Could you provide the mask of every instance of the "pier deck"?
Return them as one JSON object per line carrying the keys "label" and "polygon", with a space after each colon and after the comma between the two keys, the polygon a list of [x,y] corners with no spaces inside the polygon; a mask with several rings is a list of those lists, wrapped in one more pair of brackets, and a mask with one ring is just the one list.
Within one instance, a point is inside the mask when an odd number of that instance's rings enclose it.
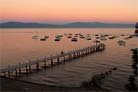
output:
{"label": "pier deck", "polygon": [[105,44],[101,43],[97,44],[93,46],[89,46],[85,48],[77,49],[72,51],[61,53],[60,55],[56,55],[42,58],[37,60],[26,62],[28,63],[24,63],[16,65],[11,65],[3,69],[0,69],[0,76],[9,77],[13,75],[15,75],[17,78],[23,71],[22,72],[23,68],[28,75],[31,72],[32,68],[32,66],[36,65],[35,66],[35,70],[39,70],[40,69],[40,65],[44,65],[41,67],[45,67],[46,69],[47,65],[47,62],[50,61],[50,66],[53,66],[54,65],[54,61],[56,60],[56,64],[58,64],[62,62],[64,62],[75,59],[81,57],[94,53],[99,51],[103,51],[105,48]]}

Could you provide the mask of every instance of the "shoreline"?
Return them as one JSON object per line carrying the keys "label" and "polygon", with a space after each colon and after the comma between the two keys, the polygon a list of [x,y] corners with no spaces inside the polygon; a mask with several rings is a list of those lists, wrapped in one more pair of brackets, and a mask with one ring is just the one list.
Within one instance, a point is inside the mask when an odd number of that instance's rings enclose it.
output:
{"label": "shoreline", "polygon": [[101,92],[107,91],[105,92],[110,91],[102,88],[90,87],[92,88],[87,88],[80,86],[82,87],[67,87],[53,86],[41,84],[34,83],[26,81],[15,79],[3,77],[0,77],[0,90],[1,92],[10,91],[15,91],[13,92],[17,91],[19,92],[23,91],[21,92],[26,91],[64,91],[62,92],[67,91],[72,91],[77,92],[75,91],[79,92],[82,91],[80,92],[85,91],[101,91],[99,92],[103,91]]}

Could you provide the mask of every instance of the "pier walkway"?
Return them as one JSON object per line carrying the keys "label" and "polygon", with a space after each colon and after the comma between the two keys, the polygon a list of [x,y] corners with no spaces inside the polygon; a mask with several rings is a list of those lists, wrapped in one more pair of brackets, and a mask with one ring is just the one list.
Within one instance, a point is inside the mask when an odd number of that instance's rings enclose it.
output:
{"label": "pier walkway", "polygon": [[2,69],[0,69],[0,76],[8,77],[12,77],[14,76],[15,78],[22,75],[23,74],[28,74],[34,71],[37,71],[43,68],[52,67],[55,65],[57,65],[61,63],[66,63],[64,62],[68,61],[81,57],[91,54],[95,53],[96,52],[103,51],[105,48],[105,44],[101,43],[97,44],[93,46],[90,46],[85,48],[77,49],[72,51],[61,53],[60,55],[56,55],[48,57],[46,57],[36,60],[21,64],[15,65],[11,65],[6,68]]}

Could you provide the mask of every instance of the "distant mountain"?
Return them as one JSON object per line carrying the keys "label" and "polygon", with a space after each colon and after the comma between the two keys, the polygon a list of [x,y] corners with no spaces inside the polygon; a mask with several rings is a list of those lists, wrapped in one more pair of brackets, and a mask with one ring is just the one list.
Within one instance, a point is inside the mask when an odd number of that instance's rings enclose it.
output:
{"label": "distant mountain", "polygon": [[86,27],[90,28],[88,27],[92,28],[90,27],[95,28],[103,28],[101,27],[106,28],[115,28],[113,27],[118,28],[123,28],[123,27],[127,28],[125,27],[129,28],[130,27],[131,28],[135,26],[135,24],[121,24],[117,23],[119,24],[115,23],[107,23],[93,22],[75,22],[73,23],[66,24],[63,26],[72,27]]}
{"label": "distant mountain", "polygon": [[4,23],[0,23],[0,28],[131,28],[135,27],[135,24],[126,24],[112,23],[107,23],[93,22],[77,22],[69,23],[60,25],[56,24],[58,25],[54,24],[40,23],[31,23],[17,22],[6,22]]}
{"label": "distant mountain", "polygon": [[0,28],[41,28],[45,27],[43,28],[48,27],[56,27],[56,25],[50,24],[34,23],[30,23],[18,22],[6,22],[4,23],[0,23]]}

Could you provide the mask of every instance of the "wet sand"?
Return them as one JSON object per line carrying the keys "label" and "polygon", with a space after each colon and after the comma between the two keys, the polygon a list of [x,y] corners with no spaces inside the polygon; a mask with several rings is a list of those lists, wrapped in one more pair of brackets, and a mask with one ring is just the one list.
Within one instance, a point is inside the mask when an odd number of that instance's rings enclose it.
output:
{"label": "wet sand", "polygon": [[47,91],[53,91],[51,92],[56,91],[60,91],[64,92],[65,91],[76,92],[85,91],[83,92],[89,91],[96,92],[94,91],[107,92],[108,90],[100,88],[93,87],[89,88],[81,87],[61,87],[51,86],[40,84],[33,83],[25,81],[23,81],[15,79],[0,77],[0,91],[4,92],[7,91],[17,92],[30,91],[28,92],[32,91],[35,92],[33,91],[37,92],[40,91],[38,92]]}

